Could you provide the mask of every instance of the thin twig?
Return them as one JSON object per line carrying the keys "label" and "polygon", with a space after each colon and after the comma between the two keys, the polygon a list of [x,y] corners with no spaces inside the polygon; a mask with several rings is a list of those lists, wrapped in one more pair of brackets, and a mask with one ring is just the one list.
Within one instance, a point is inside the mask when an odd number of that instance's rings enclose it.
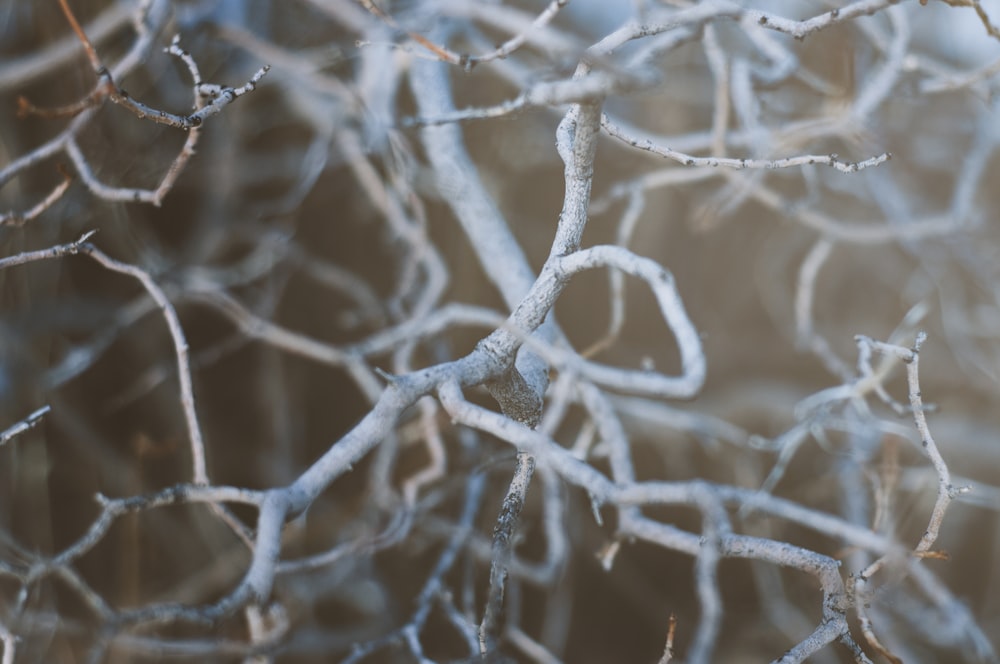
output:
{"label": "thin twig", "polygon": [[672,612],[669,617],[668,622],[668,626],[665,645],[663,654],[660,659],[658,664],[668,664],[673,658],[675,654],[674,647],[674,641],[677,624],[677,620],[676,615]]}
{"label": "thin twig", "polygon": [[15,437],[39,424],[44,416],[51,411],[51,407],[47,405],[34,411],[29,415],[0,433],[0,446],[4,445]]}

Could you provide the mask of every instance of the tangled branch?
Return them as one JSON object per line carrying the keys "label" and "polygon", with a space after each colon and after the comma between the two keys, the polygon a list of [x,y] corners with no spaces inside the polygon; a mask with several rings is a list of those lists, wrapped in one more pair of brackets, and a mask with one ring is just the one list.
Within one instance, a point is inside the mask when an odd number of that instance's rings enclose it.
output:
{"label": "tangled branch", "polygon": [[[264,2],[253,13],[236,3],[102,2],[84,11],[60,0],[62,40],[8,48],[19,59],[0,66],[0,90],[25,134],[2,135],[0,314],[0,429],[0,643],[2,662],[149,658],[362,661],[725,661],[739,655],[765,661],[997,661],[993,531],[999,510],[993,421],[999,312],[989,165],[996,149],[996,55],[946,53],[938,42],[965,15],[988,43],[997,34],[978,2],[909,3],[857,0],[808,16],[721,0],[693,3],[539,3],[531,10],[498,3]],[[83,47],[86,93],[64,105],[28,101],[61,98]],[[178,128],[185,140],[166,169],[155,156]],[[55,34],[40,9],[15,27]],[[182,66],[185,84],[166,72],[157,45]],[[190,94],[189,112],[164,110]]]}

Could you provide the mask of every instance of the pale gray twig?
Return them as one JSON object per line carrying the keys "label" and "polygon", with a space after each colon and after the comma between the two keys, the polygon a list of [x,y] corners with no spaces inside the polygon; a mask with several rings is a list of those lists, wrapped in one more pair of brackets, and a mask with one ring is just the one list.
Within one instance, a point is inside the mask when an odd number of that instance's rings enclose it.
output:
{"label": "pale gray twig", "polygon": [[0,433],[0,447],[22,433],[34,427],[41,422],[44,416],[51,411],[51,407],[47,405],[36,410],[21,420]]}

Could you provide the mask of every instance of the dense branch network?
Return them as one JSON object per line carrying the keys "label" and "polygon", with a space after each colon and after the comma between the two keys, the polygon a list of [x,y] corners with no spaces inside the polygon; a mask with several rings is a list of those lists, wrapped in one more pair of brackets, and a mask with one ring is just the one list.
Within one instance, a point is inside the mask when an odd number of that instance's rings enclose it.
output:
{"label": "dense branch network", "polygon": [[[164,51],[181,59],[193,79],[194,111],[189,115],[180,115],[150,107],[133,98],[116,83],[145,61],[168,17],[169,7],[165,2],[145,2],[134,20],[136,38],[130,51],[111,68],[105,65],[66,0],[60,0],[60,6],[84,49],[97,81],[91,93],[70,105],[53,109],[38,108],[23,96],[18,98],[18,117],[34,116],[49,118],[73,117],[68,126],[54,138],[0,169],[0,187],[28,170],[62,152],[69,158],[82,182],[95,195],[106,200],[142,202],[160,205],[195,152],[204,119],[219,112],[238,98],[254,90],[269,68],[263,66],[241,88],[232,88],[203,82],[197,65],[191,55],[180,47],[177,35]],[[79,144],[80,137],[102,103],[108,99],[129,110],[138,117],[187,131],[187,138],[181,150],[154,189],[129,188],[105,184],[98,178]],[[60,199],[68,189],[71,177],[60,167],[65,179],[40,202],[25,212],[10,212],[0,215],[0,224],[21,225],[36,218]]]}
{"label": "dense branch network", "polygon": [[[252,215],[225,210],[222,185],[210,183],[198,192],[216,201],[201,238],[208,247],[177,257],[149,242],[126,258],[131,244],[61,221],[73,213],[71,172],[35,204],[10,204],[0,223],[26,239],[0,261],[0,275],[83,262],[141,286],[141,292],[35,381],[43,400],[0,432],[0,452],[30,445],[61,413],[61,395],[69,382],[102,366],[129,330],[154,313],[171,349],[116,399],[127,404],[168,385],[184,441],[172,454],[186,461],[181,482],[116,497],[97,492],[94,518],[48,553],[2,532],[0,574],[18,589],[0,596],[0,640],[5,664],[33,642],[34,594],[53,582],[70,590],[99,629],[85,651],[92,662],[118,652],[197,657],[231,655],[260,663],[297,648],[355,663],[398,649],[421,661],[501,655],[548,663],[564,659],[572,598],[555,590],[572,566],[594,556],[581,532],[601,534],[601,565],[610,573],[636,542],[693,558],[691,610],[680,620],[673,609],[662,614],[664,663],[683,650],[685,662],[713,662],[723,646],[727,595],[719,564],[728,559],[753,562],[753,577],[777,608],[767,618],[788,643],[765,655],[778,662],[802,662],[829,648],[859,663],[940,649],[997,662],[996,639],[937,573],[945,522],[971,494],[933,434],[922,353],[945,348],[920,330],[934,297],[957,299],[948,269],[954,260],[980,291],[997,285],[972,234],[984,221],[977,202],[997,140],[991,113],[983,114],[946,206],[932,207],[895,174],[884,116],[902,91],[931,97],[944,90],[994,98],[997,63],[957,70],[911,48],[913,11],[886,0],[858,0],[810,17],[792,18],[722,0],[699,3],[633,3],[634,14],[588,38],[563,0],[528,11],[498,4],[437,1],[396,11],[382,3],[309,0],[302,6],[355,44],[350,66],[266,32],[224,10],[186,15],[163,0],[113,3],[86,26],[64,0],[59,4],[97,80],[90,93],[71,105],[45,110],[19,96],[19,114],[66,122],[65,128],[0,168],[0,187],[11,187],[53,157],[66,156],[87,192],[106,204],[147,203],[168,208],[192,164],[208,118],[224,126],[236,99],[252,114],[268,65],[237,88],[203,82],[197,55],[180,47],[192,25],[213,24],[212,38],[274,65],[268,83],[282,122],[309,136],[284,194]],[[751,434],[726,407],[667,405],[705,394],[718,341],[703,332],[693,285],[636,246],[644,226],[676,214],[664,201],[680,187],[712,192],[695,221],[706,228],[742,214],[785,221],[806,248],[789,292],[777,292],[786,336],[827,373],[827,388],[760,408],[788,426],[777,434]],[[253,482],[218,481],[223,442],[206,427],[203,371],[252,344],[343,377],[347,388],[325,400],[363,402],[363,413],[315,455],[291,456]],[[185,505],[237,560],[213,592],[130,603],[113,600],[83,570],[115,530]],[[562,165],[561,202],[546,221],[545,247],[529,246],[470,147],[471,129],[538,116],[553,129],[547,158]],[[856,358],[844,351],[843,328],[824,321],[824,272],[843,254],[875,248],[907,251],[920,269],[907,288],[923,295],[901,318],[880,311],[884,342],[852,329]],[[107,99],[143,119],[186,132],[185,144],[153,190],[105,184],[80,145]],[[392,270],[347,268],[305,239],[304,206],[333,168],[371,214],[395,260]],[[390,557],[431,541],[397,598],[390,586],[371,593],[406,608],[390,620],[357,599],[370,624],[313,647],[300,622],[323,591],[306,587],[320,573],[346,588]],[[643,429],[697,438],[733,450],[733,466],[720,475],[651,478],[643,463]],[[130,97],[120,81],[146,71],[157,43],[182,63],[192,81],[193,109],[187,114],[160,110]],[[559,320],[574,287],[596,273],[607,279],[607,327],[584,352],[576,348],[585,334]],[[637,368],[613,353],[628,333],[626,284],[642,286],[651,313],[643,319],[672,370],[643,359]],[[706,93],[684,131],[643,111],[644,94],[679,94],[671,79],[693,66]],[[831,478],[833,501],[783,491],[812,440],[844,458]],[[344,309],[345,342],[298,330],[281,312],[290,292],[320,291],[316,310]],[[901,446],[926,482],[904,491],[933,497],[915,542],[900,524]],[[276,370],[265,383],[259,407],[290,440],[309,430],[290,423],[297,406]],[[859,65],[845,81],[819,66],[810,46],[826,34],[853,45]],[[502,303],[490,307],[455,299],[463,260],[486,278]],[[819,591],[808,608],[792,607],[774,574],[779,567],[805,574]],[[130,20],[135,35],[125,53],[108,66],[91,40]],[[455,103],[475,75],[515,93],[460,110]],[[188,342],[196,315],[229,325],[228,336],[210,346]],[[605,153],[624,150],[640,168],[606,181]],[[55,46],[33,64],[37,79],[62,71],[67,57]],[[457,250],[444,240],[438,224],[456,222],[468,243]],[[525,594],[542,589],[542,628],[530,622]],[[612,239],[591,243],[587,225],[611,218]],[[974,334],[954,321],[943,341],[960,348]],[[350,506],[323,507],[325,495],[352,485]],[[60,244],[31,233],[44,224],[75,240]],[[0,89],[24,79],[22,70],[0,68]],[[998,33],[978,3],[947,3],[972,7],[989,36]],[[752,355],[751,341],[732,328],[729,343]],[[542,554],[527,555],[520,543],[529,531]],[[968,365],[988,353],[957,350]],[[323,531],[306,546],[295,545],[310,529]],[[696,513],[674,523],[655,514]],[[288,158],[268,153],[263,171]],[[892,601],[921,611],[896,612]]]}

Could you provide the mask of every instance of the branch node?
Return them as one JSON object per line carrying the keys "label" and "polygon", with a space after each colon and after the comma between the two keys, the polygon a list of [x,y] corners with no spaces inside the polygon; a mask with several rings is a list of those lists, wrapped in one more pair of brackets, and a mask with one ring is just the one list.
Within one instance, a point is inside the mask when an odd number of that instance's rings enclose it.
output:
{"label": "branch node", "polygon": [[513,364],[497,378],[485,381],[484,385],[499,405],[504,415],[534,430],[541,420],[543,404],[542,397],[535,392]]}

